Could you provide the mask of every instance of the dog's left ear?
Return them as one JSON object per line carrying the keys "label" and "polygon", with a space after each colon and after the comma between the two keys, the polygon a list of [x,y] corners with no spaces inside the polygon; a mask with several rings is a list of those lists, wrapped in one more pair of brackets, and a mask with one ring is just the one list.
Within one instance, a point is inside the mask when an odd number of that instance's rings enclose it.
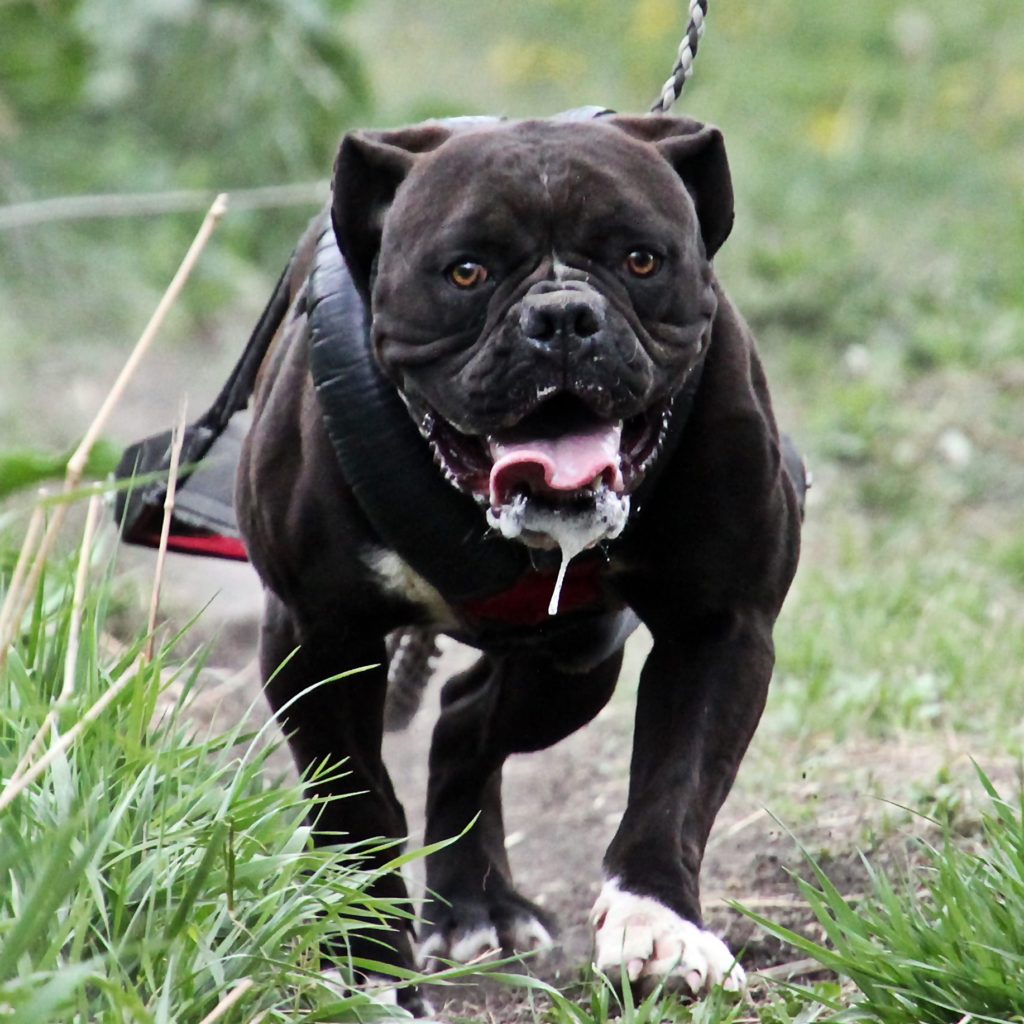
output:
{"label": "dog's left ear", "polygon": [[343,138],[335,163],[333,182],[332,218],[336,239],[354,280],[364,298],[368,297],[373,264],[380,247],[384,218],[397,190],[421,155],[437,148],[451,136],[451,129],[439,124],[427,123],[407,128],[382,132],[351,132]]}
{"label": "dog's left ear", "polygon": [[633,137],[653,144],[678,173],[694,202],[707,257],[711,259],[730,234],[734,218],[734,196],[723,136],[717,128],[686,118],[651,116],[636,117],[617,116],[608,120]]}

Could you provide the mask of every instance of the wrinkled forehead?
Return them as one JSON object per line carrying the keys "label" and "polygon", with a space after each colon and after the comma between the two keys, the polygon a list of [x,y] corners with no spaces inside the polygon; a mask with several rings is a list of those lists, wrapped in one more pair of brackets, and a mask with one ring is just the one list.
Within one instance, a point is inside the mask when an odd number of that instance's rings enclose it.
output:
{"label": "wrinkled forehead", "polygon": [[612,215],[619,219],[690,219],[691,204],[681,180],[654,146],[634,139],[612,125],[603,123],[520,122],[462,130],[437,149],[421,158],[400,189],[393,208],[407,229],[427,231],[440,223],[477,218],[481,227],[514,221],[522,226],[540,221],[568,223]]}

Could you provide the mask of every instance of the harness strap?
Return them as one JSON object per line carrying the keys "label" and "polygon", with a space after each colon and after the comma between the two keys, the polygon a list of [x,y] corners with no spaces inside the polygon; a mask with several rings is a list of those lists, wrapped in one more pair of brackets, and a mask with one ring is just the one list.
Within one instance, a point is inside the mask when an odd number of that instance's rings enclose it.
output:
{"label": "harness strap", "polygon": [[[176,502],[168,545],[171,550],[243,561],[248,557],[237,527],[233,505],[234,475],[245,429],[234,417],[248,406],[262,362],[289,309],[294,275],[313,226],[327,216],[322,211],[312,222],[287,263],[241,355],[211,406],[185,429]],[[125,541],[152,548],[159,544],[173,432],[164,431],[127,446],[114,473],[118,481],[129,481],[136,477],[156,477],[117,492],[114,515]]]}
{"label": "harness strap", "polygon": [[367,313],[338,248],[332,230],[326,228],[317,245],[307,299],[310,339],[310,364],[327,431],[344,474],[360,504],[382,541],[455,604],[503,591],[530,569],[528,550],[493,533],[473,499],[456,491],[437,471],[430,452],[393,386],[383,376],[370,350]]}

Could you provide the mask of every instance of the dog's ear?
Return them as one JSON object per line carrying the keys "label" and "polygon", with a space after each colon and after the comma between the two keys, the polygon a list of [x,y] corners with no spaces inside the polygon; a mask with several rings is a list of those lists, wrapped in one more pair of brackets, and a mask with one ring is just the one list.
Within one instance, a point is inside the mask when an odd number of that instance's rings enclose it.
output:
{"label": "dog's ear", "polygon": [[332,218],[336,239],[354,280],[364,298],[368,296],[373,264],[380,247],[384,218],[397,190],[421,154],[437,148],[451,136],[451,130],[440,124],[427,123],[397,130],[380,132],[351,132],[343,138],[334,166]]}
{"label": "dog's ear", "polygon": [[612,123],[634,137],[653,144],[678,173],[694,202],[707,257],[711,259],[730,234],[734,218],[734,199],[730,173],[722,134],[717,128],[686,118],[657,116],[625,117],[610,118]]}

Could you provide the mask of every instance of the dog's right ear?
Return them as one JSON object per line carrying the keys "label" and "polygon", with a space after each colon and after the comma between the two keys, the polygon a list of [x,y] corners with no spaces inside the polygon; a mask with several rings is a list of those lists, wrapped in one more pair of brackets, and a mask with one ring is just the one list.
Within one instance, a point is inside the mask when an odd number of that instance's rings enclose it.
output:
{"label": "dog's right ear", "polygon": [[734,195],[724,141],[718,129],[684,117],[646,115],[642,116],[617,116],[610,119],[612,124],[634,137],[654,145],[680,176],[694,203],[707,256],[710,260],[731,233],[734,217]]}
{"label": "dog's right ear", "polygon": [[421,154],[436,149],[452,135],[451,130],[439,124],[429,123],[397,130],[380,132],[351,132],[344,137],[335,162],[333,182],[332,218],[336,239],[355,283],[366,300],[369,295],[373,264],[380,247],[384,218],[397,190]]}

